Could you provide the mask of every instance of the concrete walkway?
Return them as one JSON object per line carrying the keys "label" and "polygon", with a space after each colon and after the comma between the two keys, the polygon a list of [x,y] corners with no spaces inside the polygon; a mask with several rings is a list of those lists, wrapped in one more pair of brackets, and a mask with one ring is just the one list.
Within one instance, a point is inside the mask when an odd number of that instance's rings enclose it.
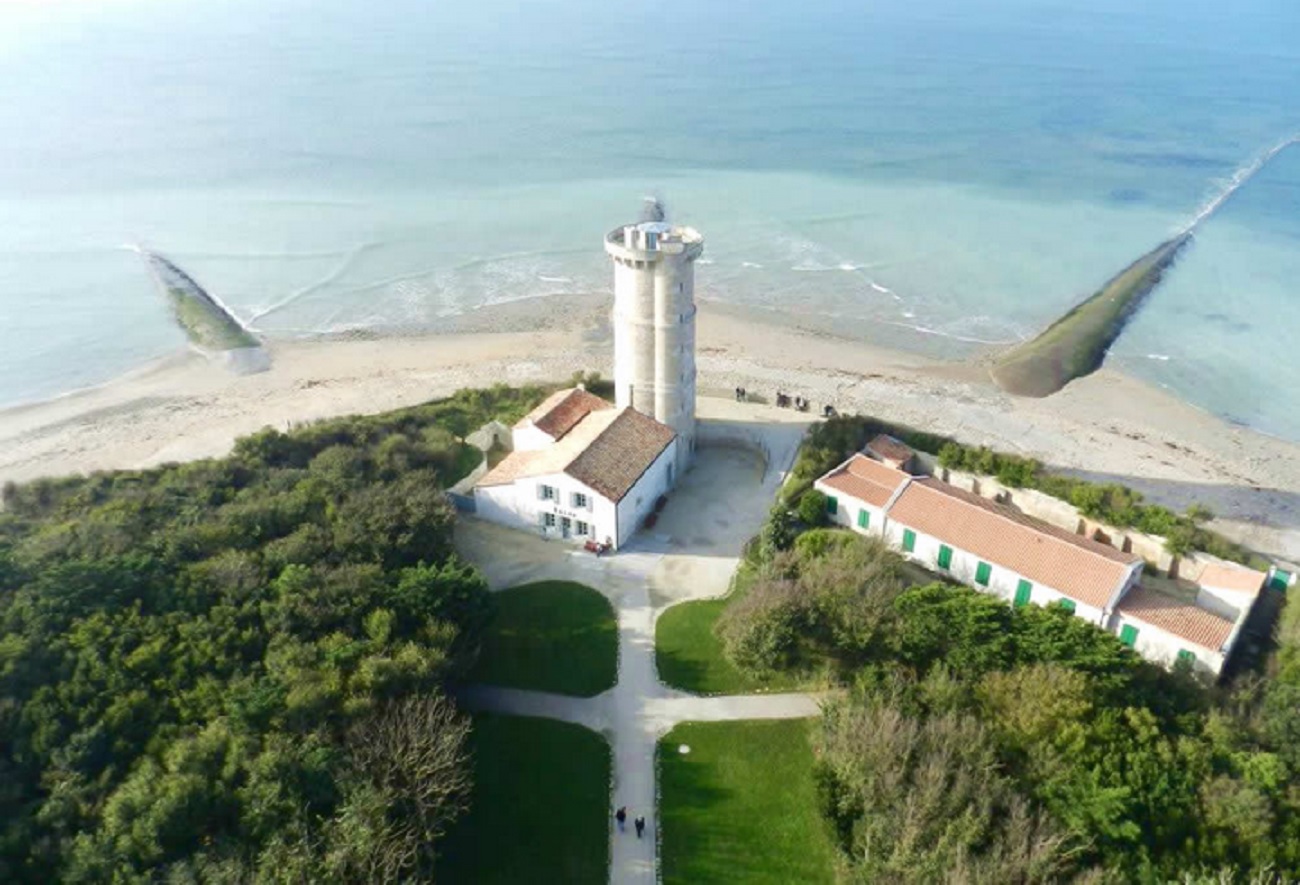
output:
{"label": "concrete walkway", "polygon": [[[818,715],[822,696],[802,693],[701,697],[668,688],[657,677],[654,655],[654,616],[647,585],[624,593],[619,611],[619,667],[616,687],[591,698],[474,685],[461,692],[460,703],[472,710],[551,718],[580,725],[606,735],[613,750],[613,781],[611,810],[626,805],[629,817],[628,833],[617,834],[611,817],[611,883],[655,883],[657,879],[657,831],[656,750],[659,739],[680,722],[804,718]],[[631,820],[644,815],[648,824],[647,838],[639,839],[632,835]]]}
{"label": "concrete walkway", "polygon": [[[725,594],[745,541],[757,532],[792,461],[807,422],[788,410],[771,410],[769,417],[754,414],[760,409],[714,405],[725,412],[701,427],[701,439],[712,437],[713,449],[701,448],[696,466],[684,479],[661,514],[654,534],[644,534],[619,553],[599,559],[556,543],[474,521],[464,521],[457,534],[462,555],[479,565],[493,588],[500,589],[532,581],[554,579],[578,581],[602,592],[616,608],[619,630],[617,683],[613,688],[590,699],[477,685],[463,690],[459,699],[467,709],[556,719],[584,726],[605,735],[612,747],[613,777],[610,813],[611,883],[657,883],[657,828],[656,751],[659,738],[680,722],[803,718],[817,715],[824,696],[800,693],[712,697],[700,697],[666,687],[657,677],[653,631],[658,616],[673,603]],[[628,833],[617,834],[611,812],[622,805],[628,808]],[[647,837],[638,841],[630,824],[638,815],[647,818]],[[763,453],[761,458],[736,447],[737,442],[753,443]]]}

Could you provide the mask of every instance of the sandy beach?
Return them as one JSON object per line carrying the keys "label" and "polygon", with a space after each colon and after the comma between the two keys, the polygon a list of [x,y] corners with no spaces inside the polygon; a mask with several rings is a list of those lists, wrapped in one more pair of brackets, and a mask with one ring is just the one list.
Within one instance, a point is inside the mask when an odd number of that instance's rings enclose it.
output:
{"label": "sandy beach", "polygon": [[[825,403],[1038,458],[1046,464],[1101,481],[1118,481],[1141,490],[1152,500],[1180,509],[1199,502],[1216,513],[1215,528],[1255,549],[1288,560],[1300,560],[1300,446],[1232,425],[1127,377],[1105,369],[1044,400],[1018,399],[998,391],[978,364],[946,362],[842,339],[783,315],[702,302],[698,322],[698,383],[701,396],[729,397],[738,384],[770,400],[776,390],[807,397],[818,410]],[[295,423],[351,413],[374,413],[446,395],[459,388],[566,379],[579,369],[610,373],[612,344],[608,324],[608,295],[523,300],[466,314],[421,337],[273,342],[271,371],[247,376],[232,375],[197,354],[180,353],[97,388],[0,412],[0,482],[113,468],[134,468],[225,454],[238,437],[269,425],[283,430]]]}

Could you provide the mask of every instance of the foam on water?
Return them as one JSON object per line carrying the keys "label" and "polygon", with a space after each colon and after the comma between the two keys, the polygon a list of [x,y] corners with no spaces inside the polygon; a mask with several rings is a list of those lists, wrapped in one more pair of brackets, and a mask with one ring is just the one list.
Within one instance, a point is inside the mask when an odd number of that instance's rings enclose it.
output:
{"label": "foam on water", "polygon": [[[407,329],[488,305],[559,293],[607,291],[611,273],[599,243],[606,230],[635,216],[642,193],[666,192],[674,219],[700,227],[709,243],[696,280],[702,298],[837,320],[855,333],[892,345],[904,326],[935,353],[956,358],[1030,336],[1171,230],[1202,221],[1197,240],[1113,351],[1116,365],[1215,410],[1300,439],[1287,391],[1300,388],[1286,329],[1295,327],[1297,151],[1241,161],[1295,128],[1300,65],[1287,36],[1300,30],[1300,6],[1245,0],[1231,17],[1173,0],[1063,0],[1052,5],[971,0],[940,15],[889,4],[867,15],[834,0],[795,5],[761,0],[745,14],[702,6],[691,28],[642,30],[656,15],[649,7],[596,16],[586,3],[501,8],[397,0],[377,7],[321,0],[287,32],[279,3],[232,0],[225,4],[125,5],[93,21],[24,25],[22,41],[0,40],[0,209],[0,332],[0,404],[98,382],[184,343],[136,261],[113,248],[126,239],[159,248],[269,336],[349,329]],[[1217,178],[1224,184],[1187,220]],[[61,65],[71,46],[82,63]],[[646,84],[630,101],[627,83]]]}

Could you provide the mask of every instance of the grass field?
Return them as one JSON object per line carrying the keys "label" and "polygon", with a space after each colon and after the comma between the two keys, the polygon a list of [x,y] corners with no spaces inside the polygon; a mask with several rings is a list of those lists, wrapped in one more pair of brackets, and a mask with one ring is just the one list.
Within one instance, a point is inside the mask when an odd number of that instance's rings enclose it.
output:
{"label": "grass field", "polygon": [[453,827],[442,843],[436,870],[436,881],[454,883],[493,883],[556,882],[601,885],[607,881],[609,857],[608,825],[610,754],[607,743],[597,734],[578,726],[545,719],[485,715],[476,717],[471,744],[476,762],[471,811]]}
{"label": "grass field", "polygon": [[598,591],[573,582],[547,581],[504,590],[494,596],[499,610],[487,631],[478,663],[468,676],[468,681],[524,689],[539,690],[579,696],[593,696],[615,685],[617,660],[617,626],[613,608]]}
{"label": "grass field", "polygon": [[656,624],[656,664],[661,681],[672,687],[705,695],[750,693],[798,688],[807,682],[791,675],[779,674],[767,679],[759,679],[744,673],[731,664],[724,655],[722,644],[714,632],[714,626],[731,600],[724,599],[687,602],[673,606],[661,615]]}
{"label": "grass field", "polygon": [[[661,860],[664,883],[811,883],[834,882],[834,849],[829,828],[818,812],[812,770],[813,758],[809,737],[813,720],[763,722],[687,723],[674,728],[659,744],[661,796]],[[681,744],[690,746],[689,754],[678,753]]]}
{"label": "grass field", "polygon": [[703,695],[737,694],[810,688],[818,681],[810,676],[798,674],[775,674],[762,678],[745,673],[733,665],[727,658],[714,628],[728,606],[735,603],[746,591],[755,574],[751,566],[742,563],[730,594],[724,598],[688,602],[671,607],[662,614],[656,624],[656,663],[661,680],[669,686]]}

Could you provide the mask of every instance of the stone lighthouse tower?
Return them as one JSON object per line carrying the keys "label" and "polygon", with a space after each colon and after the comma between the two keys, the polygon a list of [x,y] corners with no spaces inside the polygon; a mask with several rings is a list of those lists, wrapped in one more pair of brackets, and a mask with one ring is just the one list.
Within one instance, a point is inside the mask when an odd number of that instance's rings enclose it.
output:
{"label": "stone lighthouse tower", "polygon": [[617,407],[630,406],[674,429],[679,436],[678,476],[690,464],[695,450],[695,402],[696,398],[694,268],[703,251],[704,239],[695,229],[666,223],[658,203],[652,202],[646,215],[651,219],[617,228],[606,236],[605,249],[615,264],[615,295],[613,312],[615,397]]}

